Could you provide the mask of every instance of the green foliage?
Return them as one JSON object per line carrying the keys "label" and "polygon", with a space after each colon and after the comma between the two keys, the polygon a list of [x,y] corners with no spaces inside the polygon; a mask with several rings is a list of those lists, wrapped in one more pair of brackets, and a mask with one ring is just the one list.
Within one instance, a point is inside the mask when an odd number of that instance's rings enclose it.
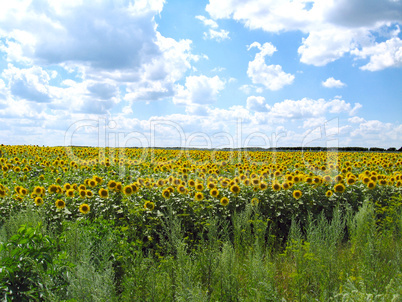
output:
{"label": "green foliage", "polygon": [[0,290],[4,300],[9,301],[34,301],[52,298],[51,297],[58,292],[62,296],[66,286],[66,274],[67,270],[64,253],[57,253],[57,249],[53,240],[49,236],[41,234],[41,223],[34,228],[23,225],[19,228],[17,234],[13,235],[8,241],[0,244]]}

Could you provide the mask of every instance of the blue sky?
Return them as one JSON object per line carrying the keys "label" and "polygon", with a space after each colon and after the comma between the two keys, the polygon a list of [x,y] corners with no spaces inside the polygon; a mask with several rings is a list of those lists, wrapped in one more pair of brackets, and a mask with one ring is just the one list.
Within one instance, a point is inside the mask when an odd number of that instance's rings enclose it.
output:
{"label": "blue sky", "polygon": [[79,145],[122,147],[136,146],[223,147],[331,146],[402,147],[402,141],[402,32],[402,0],[318,0],[314,1],[292,0],[238,1],[234,0],[184,1],[143,0],[95,1],[18,0],[0,3],[0,144]]}

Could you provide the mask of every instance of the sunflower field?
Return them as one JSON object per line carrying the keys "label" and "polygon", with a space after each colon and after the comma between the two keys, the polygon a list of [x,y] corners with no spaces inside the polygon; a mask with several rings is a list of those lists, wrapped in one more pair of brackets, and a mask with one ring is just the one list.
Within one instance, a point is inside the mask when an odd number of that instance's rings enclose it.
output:
{"label": "sunflower field", "polygon": [[123,148],[10,146],[1,145],[0,150],[0,294],[7,301],[281,301],[402,301],[402,155],[398,153],[352,152],[289,152],[188,150]]}

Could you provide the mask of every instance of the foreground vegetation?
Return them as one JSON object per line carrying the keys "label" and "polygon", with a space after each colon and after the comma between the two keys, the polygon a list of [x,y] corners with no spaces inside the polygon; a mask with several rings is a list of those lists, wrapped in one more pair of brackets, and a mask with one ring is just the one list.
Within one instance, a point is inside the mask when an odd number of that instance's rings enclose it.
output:
{"label": "foreground vegetation", "polygon": [[0,215],[0,292],[3,300],[17,301],[282,301],[400,301],[402,297],[402,180],[401,155],[397,153],[271,152],[226,152],[130,149],[64,148],[43,148],[31,146],[1,146]]}

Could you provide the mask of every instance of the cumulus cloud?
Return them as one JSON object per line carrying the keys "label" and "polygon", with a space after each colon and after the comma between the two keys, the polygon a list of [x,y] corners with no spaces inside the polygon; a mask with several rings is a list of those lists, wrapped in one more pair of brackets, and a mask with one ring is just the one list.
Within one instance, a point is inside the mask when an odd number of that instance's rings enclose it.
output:
{"label": "cumulus cloud", "polygon": [[251,111],[261,112],[265,112],[269,110],[270,108],[270,106],[265,102],[265,98],[261,96],[251,96],[247,98],[246,103],[247,103],[246,108]]}
{"label": "cumulus cloud", "polygon": [[265,56],[271,56],[277,50],[272,44],[267,42],[262,45],[258,42],[254,42],[248,47],[248,51],[249,50],[254,47],[258,48],[260,51],[256,55],[253,61],[250,61],[248,65],[247,75],[248,75],[254,84],[262,84],[266,89],[273,90],[278,90],[282,88],[286,85],[292,84],[295,77],[291,74],[287,73],[283,71],[281,65],[267,65],[265,62]]}
{"label": "cumulus cloud", "polygon": [[390,54],[386,54],[386,63],[380,64],[381,59],[376,57],[377,51],[370,47],[377,47],[373,33],[377,33],[381,36],[394,32],[393,24],[402,22],[402,2],[389,0],[345,0],[337,1],[315,0],[270,0],[261,2],[257,0],[238,1],[228,0],[210,0],[205,9],[213,19],[230,18],[242,23],[251,30],[260,29],[268,32],[279,33],[287,31],[300,31],[308,37],[303,38],[298,51],[302,63],[318,66],[323,66],[340,58],[349,53],[361,56],[370,56],[374,62],[367,65],[362,69],[371,70],[395,66],[399,66],[398,56],[393,52],[395,41],[388,39],[387,45],[377,46],[389,48]]}
{"label": "cumulus cloud", "polygon": [[332,77],[331,77],[324,81],[322,82],[322,86],[326,87],[327,88],[341,88],[346,86],[347,85],[339,80],[337,80]]}
{"label": "cumulus cloud", "polygon": [[397,37],[394,37],[384,42],[376,43],[373,45],[363,47],[361,50],[357,49],[352,50],[351,53],[358,58],[363,59],[370,58],[369,63],[359,68],[363,70],[376,71],[384,69],[390,67],[402,67],[402,40]]}
{"label": "cumulus cloud", "polygon": [[177,85],[177,93],[173,99],[174,104],[202,104],[204,105],[216,103],[219,92],[225,88],[225,82],[218,77],[220,76],[208,77],[204,75],[198,76],[189,76],[186,78],[185,87],[181,85]]}
{"label": "cumulus cloud", "polygon": [[[161,35],[158,31],[154,18],[163,8],[164,0],[150,1],[119,2],[99,1],[90,4],[82,1],[59,1],[43,2],[18,1],[19,5],[5,5],[0,16],[0,51],[4,53],[6,60],[26,65],[33,68],[60,67],[70,74],[75,73],[78,81],[92,81],[99,82],[99,86],[94,86],[90,92],[99,91],[105,81],[114,87],[123,86],[123,90],[127,93],[123,99],[129,102],[158,100],[173,96],[176,84],[200,57],[191,53],[191,41],[186,39],[178,41]],[[34,90],[40,87],[30,82],[15,78],[12,93],[23,97],[33,96]],[[41,94],[34,97],[43,101],[47,100],[42,88]],[[118,91],[114,88],[108,92],[118,96]]]}
{"label": "cumulus cloud", "polygon": [[195,18],[199,20],[206,26],[209,27],[208,32],[204,32],[204,35],[203,33],[205,39],[213,39],[219,42],[226,39],[230,39],[228,31],[223,29],[218,30],[218,25],[214,20],[206,18],[205,16],[199,15]]}

